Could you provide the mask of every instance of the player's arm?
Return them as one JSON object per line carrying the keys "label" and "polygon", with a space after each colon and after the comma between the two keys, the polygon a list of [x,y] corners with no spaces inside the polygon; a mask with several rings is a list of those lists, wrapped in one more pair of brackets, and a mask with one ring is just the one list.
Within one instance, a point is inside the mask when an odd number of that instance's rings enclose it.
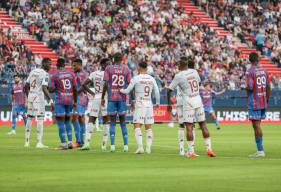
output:
{"label": "player's arm", "polygon": [[105,82],[103,88],[102,95],[102,99],[101,97],[102,101],[102,105],[104,106],[105,102],[105,96],[108,89],[108,84],[110,77],[110,70],[109,66],[107,67],[106,68],[104,72],[104,79],[103,79]]}
{"label": "player's arm", "polygon": [[128,87],[125,89],[121,89],[120,92],[124,94],[128,94],[134,89],[135,85],[135,79],[133,79],[130,83]]}
{"label": "player's arm", "polygon": [[245,86],[246,91],[252,91],[254,87],[254,83],[252,75],[252,73],[248,72],[246,74],[246,88]]}
{"label": "player's arm", "polygon": [[82,90],[84,90],[91,94],[93,96],[95,96],[95,93],[91,90],[89,86],[91,83],[92,82],[91,79],[88,78],[83,84],[80,89],[82,88]]}
{"label": "player's arm", "polygon": [[156,105],[159,105],[160,103],[160,92],[157,84],[155,80],[153,80],[153,90],[156,100]]}
{"label": "player's arm", "polygon": [[223,90],[217,92],[212,89],[211,91],[212,93],[213,94],[217,96],[222,94],[226,91],[225,87]]}
{"label": "player's arm", "polygon": [[30,83],[28,82],[27,81],[24,87],[24,91],[27,98],[29,93],[30,87]]}
{"label": "player's arm", "polygon": [[267,102],[268,104],[269,100],[271,93],[271,88],[269,76],[267,74],[267,82],[266,91],[266,95]]}
{"label": "player's arm", "polygon": [[173,90],[178,86],[179,80],[177,76],[175,76],[173,80],[169,86],[168,88],[167,95],[168,107],[168,111],[171,112],[172,110],[172,105],[171,101],[173,94]]}
{"label": "player's arm", "polygon": [[50,85],[48,87],[49,93],[54,93],[56,89],[55,86],[56,88],[55,83],[55,78],[56,78],[54,75],[52,76],[51,77]]}

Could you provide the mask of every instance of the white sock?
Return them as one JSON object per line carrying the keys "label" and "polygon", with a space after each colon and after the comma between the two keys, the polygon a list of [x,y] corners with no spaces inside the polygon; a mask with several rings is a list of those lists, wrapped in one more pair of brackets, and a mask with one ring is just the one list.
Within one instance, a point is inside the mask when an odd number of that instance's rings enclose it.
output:
{"label": "white sock", "polygon": [[179,128],[178,131],[178,141],[180,149],[183,149],[184,147],[184,128]]}
{"label": "white sock", "polygon": [[204,143],[206,147],[207,150],[210,150],[211,148],[211,138],[210,137],[208,138],[204,138]]}
{"label": "white sock", "polygon": [[30,136],[32,125],[32,118],[28,118],[27,121],[25,129],[25,142],[28,143],[30,142]]}
{"label": "white sock", "polygon": [[193,143],[195,142],[191,141],[187,141],[188,149],[188,150],[189,153],[193,153],[194,152],[194,148]]}
{"label": "white sock", "polygon": [[108,138],[109,130],[110,125],[108,124],[104,124],[103,129],[103,141],[102,145],[105,146],[107,145]]}
{"label": "white sock", "polygon": [[89,116],[87,115],[85,115],[85,123],[86,127],[89,121]]}
{"label": "white sock", "polygon": [[147,147],[151,148],[153,140],[153,134],[152,129],[148,129],[147,131],[146,129],[146,136],[147,138],[146,139]]}
{"label": "white sock", "polygon": [[44,122],[43,118],[38,118],[37,121],[37,141],[38,143],[42,143],[43,131],[43,120]]}
{"label": "white sock", "polygon": [[86,133],[85,144],[88,145],[90,144],[91,137],[94,131],[93,123],[88,123],[86,127]]}
{"label": "white sock", "polygon": [[135,137],[138,148],[143,147],[142,136],[141,128],[135,128]]}

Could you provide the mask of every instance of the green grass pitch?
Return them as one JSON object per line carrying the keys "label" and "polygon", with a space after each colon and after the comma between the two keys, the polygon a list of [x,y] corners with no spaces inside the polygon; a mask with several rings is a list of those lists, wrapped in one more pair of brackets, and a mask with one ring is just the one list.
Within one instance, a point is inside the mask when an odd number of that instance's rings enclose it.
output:
{"label": "green grass pitch", "polygon": [[[135,155],[135,142],[133,128],[129,124],[129,153],[122,152],[121,130],[117,126],[117,153],[101,152],[100,145],[102,136],[101,132],[95,132],[92,142],[92,150],[83,152],[75,150],[59,151],[52,149],[41,150],[35,149],[36,139],[36,129],[33,125],[31,145],[29,149],[24,148],[24,126],[17,127],[17,136],[7,136],[10,127],[0,126],[0,192],[7,192],[73,192],[79,192],[126,191],[133,192],[154,191],[185,191],[196,192],[200,191],[217,192],[247,192],[281,192],[281,125],[263,125],[264,135],[264,144],[267,157],[262,159],[251,159],[247,157],[249,153],[256,152],[251,125],[223,125],[221,131],[216,130],[211,124],[209,127],[212,138],[213,149],[217,154],[218,158],[210,158],[205,155],[205,149],[202,142],[200,130],[196,130],[196,150],[201,157],[194,159],[187,159],[178,155],[177,128],[169,128],[164,124],[154,126],[154,143],[152,155]],[[44,143],[53,149],[59,144],[56,125],[46,125],[44,131]]]}

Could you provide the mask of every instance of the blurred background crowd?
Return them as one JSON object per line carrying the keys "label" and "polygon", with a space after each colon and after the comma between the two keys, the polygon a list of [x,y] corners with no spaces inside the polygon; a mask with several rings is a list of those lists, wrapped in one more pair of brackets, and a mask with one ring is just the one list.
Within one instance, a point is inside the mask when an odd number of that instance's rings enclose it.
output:
{"label": "blurred background crowd", "polygon": [[[7,0],[2,4],[13,18],[20,23],[39,41],[43,41],[60,56],[65,57],[69,64],[75,58],[82,59],[84,69],[90,72],[98,69],[98,61],[103,57],[110,57],[116,52],[124,53],[123,62],[129,66],[133,74],[137,73],[136,68],[139,61],[145,60],[149,65],[149,73],[155,76],[160,87],[164,88],[170,82],[177,71],[174,63],[182,56],[187,56],[193,59],[203,81],[210,81],[216,89],[227,88],[231,90],[237,90],[243,85],[246,71],[249,66],[248,60],[240,56],[240,53],[235,42],[239,41],[259,50],[261,54],[267,56],[277,65],[281,67],[281,1],[256,1],[252,3],[240,3],[233,0],[195,0],[194,3],[199,6],[213,18],[217,20],[219,25],[233,33],[234,37],[221,38],[212,29],[201,23],[199,19],[191,13],[187,14],[178,4],[176,0],[94,0],[90,1],[82,0]],[[22,78],[26,78],[30,70],[41,64],[42,58],[40,54],[33,54],[23,43],[16,40],[7,32],[0,31],[0,84],[12,82],[13,73],[18,73]],[[281,88],[281,79],[277,76],[272,76],[272,88]]]}

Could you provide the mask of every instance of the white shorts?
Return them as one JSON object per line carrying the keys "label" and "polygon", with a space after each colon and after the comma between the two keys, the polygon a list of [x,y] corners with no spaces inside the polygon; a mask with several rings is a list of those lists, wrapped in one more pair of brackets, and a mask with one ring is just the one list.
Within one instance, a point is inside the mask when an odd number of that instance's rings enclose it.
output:
{"label": "white shorts", "polygon": [[181,105],[179,106],[177,106],[177,110],[178,122],[179,124],[183,124],[184,123],[183,114],[183,106]]}
{"label": "white shorts", "polygon": [[154,115],[153,108],[152,106],[148,107],[142,107],[136,106],[133,117],[133,123],[141,124],[145,125],[146,124],[154,124]]}
{"label": "white shorts", "polygon": [[104,108],[101,104],[101,99],[96,99],[92,100],[89,100],[88,107],[89,110],[87,110],[86,115],[88,111],[89,116],[93,117],[106,116],[107,116],[107,101],[105,101],[105,105]]}
{"label": "white shorts", "polygon": [[205,114],[204,109],[203,107],[199,107],[199,108],[184,110],[183,113],[183,122],[188,123],[194,123],[201,122],[205,121]]}
{"label": "white shorts", "polygon": [[40,116],[44,117],[45,115],[45,102],[44,102],[28,101],[28,105],[27,114],[31,116]]}

